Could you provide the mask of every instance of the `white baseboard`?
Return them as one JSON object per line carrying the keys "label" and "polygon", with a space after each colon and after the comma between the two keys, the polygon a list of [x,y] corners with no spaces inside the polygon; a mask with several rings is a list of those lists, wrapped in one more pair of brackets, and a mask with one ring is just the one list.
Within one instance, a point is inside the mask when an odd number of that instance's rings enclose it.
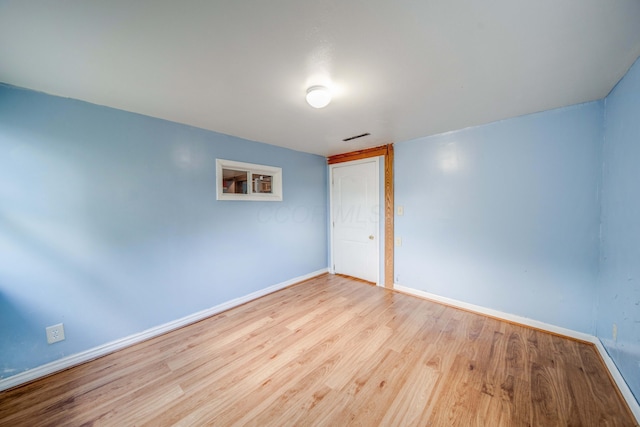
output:
{"label": "white baseboard", "polygon": [[520,316],[507,313],[477,305],[472,304],[446,297],[441,296],[424,291],[411,288],[400,285],[394,284],[394,289],[398,291],[441,303],[488,316],[494,317],[511,322],[525,325],[568,337],[575,339],[589,342],[593,342],[593,336],[589,334],[580,332]]}
{"label": "white baseboard", "polygon": [[6,390],[95,359],[166,333],[199,321],[219,313],[290,286],[328,272],[328,269],[323,269],[282,282],[241,297],[223,303],[213,307],[187,316],[105,344],[46,364],[0,380],[0,391]]}
{"label": "white baseboard", "polygon": [[394,290],[429,300],[445,304],[480,314],[489,316],[538,329],[567,337],[584,341],[594,344],[616,384],[636,419],[636,423],[640,424],[640,404],[635,398],[621,374],[600,340],[595,336],[524,317],[507,313],[492,309],[433,294],[428,292],[404,286],[398,284],[394,284]]}
{"label": "white baseboard", "polygon": [[621,393],[628,404],[636,419],[637,424],[640,425],[640,403],[635,398],[632,392],[629,388],[615,363],[606,350],[600,339],[594,336],[593,338],[593,342],[609,371],[612,377],[616,383]]}

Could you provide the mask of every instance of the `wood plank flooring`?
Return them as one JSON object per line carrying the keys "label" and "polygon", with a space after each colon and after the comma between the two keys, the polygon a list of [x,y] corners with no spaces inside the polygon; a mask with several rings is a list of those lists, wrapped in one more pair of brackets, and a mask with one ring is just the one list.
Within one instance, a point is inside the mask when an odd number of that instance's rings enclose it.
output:
{"label": "wood plank flooring", "polygon": [[0,426],[198,426],[202,425],[309,426],[378,426],[636,426],[634,418],[614,385],[593,346],[376,287],[342,277],[325,275],[264,297],[179,330],[26,385],[0,394]]}

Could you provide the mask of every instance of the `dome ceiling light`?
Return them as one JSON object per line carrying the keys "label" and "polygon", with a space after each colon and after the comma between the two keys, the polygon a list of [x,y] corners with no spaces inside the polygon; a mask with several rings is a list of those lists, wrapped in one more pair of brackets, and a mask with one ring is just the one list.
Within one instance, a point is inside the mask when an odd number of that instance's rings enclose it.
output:
{"label": "dome ceiling light", "polygon": [[330,103],[332,97],[329,89],[323,86],[313,86],[307,89],[306,100],[309,105],[315,108],[322,108],[326,106]]}

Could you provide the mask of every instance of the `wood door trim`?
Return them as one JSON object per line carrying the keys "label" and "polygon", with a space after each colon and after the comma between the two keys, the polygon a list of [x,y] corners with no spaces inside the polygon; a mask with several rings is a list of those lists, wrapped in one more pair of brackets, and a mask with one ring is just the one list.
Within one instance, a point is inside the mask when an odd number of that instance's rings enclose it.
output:
{"label": "wood door trim", "polygon": [[385,240],[384,263],[385,269],[384,286],[389,289],[393,289],[394,277],[394,200],[393,174],[394,154],[393,144],[385,145],[336,155],[328,157],[327,161],[329,165],[374,157],[384,156],[384,182],[385,224],[384,235]]}
{"label": "wood door trim", "polygon": [[384,157],[385,171],[385,234],[385,287],[389,289],[393,289],[394,279],[394,193],[393,167],[394,163],[394,149],[392,143],[387,146],[387,152]]}
{"label": "wood door trim", "polygon": [[341,154],[330,156],[327,159],[329,165],[337,163],[341,163],[356,160],[364,159],[374,157],[382,156],[386,156],[389,146],[393,146],[390,144],[388,145],[382,146],[365,149]]}

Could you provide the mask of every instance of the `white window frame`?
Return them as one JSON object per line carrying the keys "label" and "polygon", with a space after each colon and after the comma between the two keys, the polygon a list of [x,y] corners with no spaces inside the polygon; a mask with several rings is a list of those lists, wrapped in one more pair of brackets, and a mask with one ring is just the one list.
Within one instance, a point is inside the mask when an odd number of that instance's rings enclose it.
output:
{"label": "white window frame", "polygon": [[[217,200],[231,200],[254,201],[283,201],[282,184],[282,168],[270,166],[247,163],[221,159],[216,159],[216,171],[217,181],[216,186]],[[223,193],[223,169],[230,169],[247,172],[247,194],[229,193]],[[272,177],[272,193],[253,193],[252,182],[253,175],[268,175]]]}

